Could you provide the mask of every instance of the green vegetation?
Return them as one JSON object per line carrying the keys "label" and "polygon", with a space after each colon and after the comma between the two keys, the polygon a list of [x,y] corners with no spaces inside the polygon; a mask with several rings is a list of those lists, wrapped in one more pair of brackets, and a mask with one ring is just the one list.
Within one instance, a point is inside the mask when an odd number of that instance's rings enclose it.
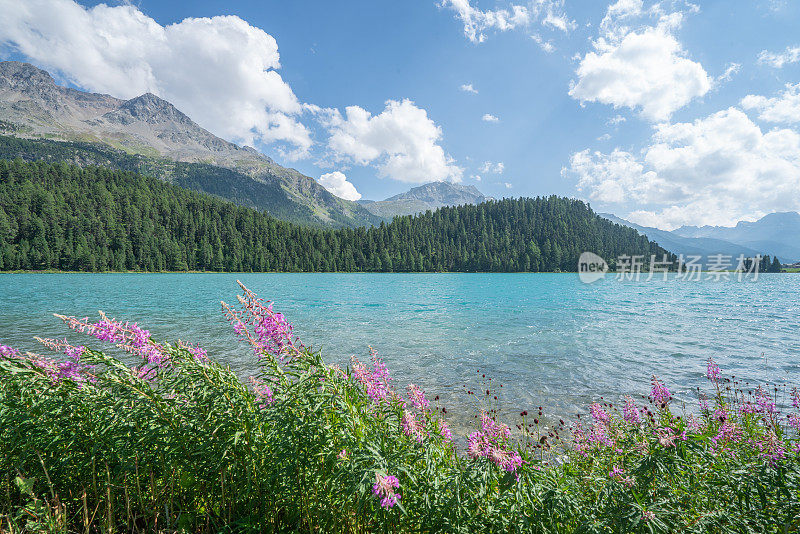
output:
{"label": "green vegetation", "polygon": [[[241,206],[253,208],[283,220],[301,224],[322,226],[322,220],[315,215],[315,206],[309,205],[308,200],[289,193],[280,180],[273,176],[266,175],[256,179],[240,172],[211,164],[178,162],[162,158],[130,153],[97,143],[85,142],[64,142],[21,139],[8,136],[0,136],[0,159],[12,159],[20,158],[26,161],[65,162],[80,166],[99,166],[114,170],[128,171],[163,180],[183,188],[216,196],[233,202]],[[336,209],[329,209],[326,216],[331,218],[327,226],[334,227],[346,227],[379,224],[382,220],[356,205],[344,206],[346,202],[323,191],[324,198],[312,200],[337,204]],[[314,194],[309,190],[305,194]]]}
{"label": "green vegetation", "polygon": [[563,422],[547,426],[537,415],[521,412],[516,434],[495,418],[488,388],[466,450],[453,441],[442,409],[413,384],[403,392],[392,388],[386,367],[373,355],[372,366],[354,360],[349,370],[326,365],[319,353],[300,343],[283,317],[245,289],[240,308],[226,307],[226,316],[240,337],[252,346],[261,370],[246,386],[231,369],[212,362],[202,349],[184,343],[157,344],[142,327],[102,318],[98,323],[62,316],[69,328],[123,348],[143,361],[133,368],[103,353],[57,340],[39,340],[51,350],[68,355],[61,361],[0,346],[0,529],[12,532],[142,532],[589,532],[593,533],[642,532],[790,532],[800,526],[800,392],[776,386],[741,389],[738,382],[724,377],[712,359],[708,363],[709,392],[700,396],[693,412],[676,415],[668,388],[654,376],[649,400],[638,403],[626,396],[617,408],[596,402],[570,430]]}
{"label": "green vegetation", "polygon": [[579,253],[589,250],[603,256],[611,265],[619,255],[661,256],[668,253],[633,230],[600,218],[583,202],[562,198],[506,199],[473,206],[446,208],[416,216],[397,217],[391,223],[369,228],[329,230],[292,224],[253,210],[135,173],[90,166],[82,167],[61,163],[0,161],[0,270],[154,271],[173,270],[226,271],[361,271],[365,272],[478,271],[576,271]]}

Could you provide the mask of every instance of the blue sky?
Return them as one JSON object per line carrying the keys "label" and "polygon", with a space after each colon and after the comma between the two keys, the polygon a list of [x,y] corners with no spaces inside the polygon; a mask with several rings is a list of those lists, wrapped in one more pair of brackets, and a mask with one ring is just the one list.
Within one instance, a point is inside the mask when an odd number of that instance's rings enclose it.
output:
{"label": "blue sky", "polygon": [[685,224],[729,224],[775,211],[800,210],[800,84],[800,6],[800,2],[785,0],[671,2],[536,0],[531,1],[419,0],[412,2],[323,2],[319,1],[177,2],[143,0],[133,5],[65,0],[0,1],[5,29],[0,29],[0,53],[4,58],[25,59],[51,71],[63,83],[128,98],[148,89],[172,101],[203,126],[226,139],[254,145],[280,163],[297,168],[343,196],[381,199],[434,179],[461,181],[493,196],[568,195],[588,200],[599,211],[609,211],[643,224],[670,229]]}

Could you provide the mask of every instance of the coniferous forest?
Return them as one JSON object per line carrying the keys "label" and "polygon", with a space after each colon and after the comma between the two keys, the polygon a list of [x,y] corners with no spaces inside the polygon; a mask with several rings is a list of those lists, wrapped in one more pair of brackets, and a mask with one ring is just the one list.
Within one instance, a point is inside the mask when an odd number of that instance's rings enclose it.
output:
{"label": "coniferous forest", "polygon": [[575,271],[581,251],[592,251],[612,262],[619,255],[661,256],[667,252],[635,231],[596,216],[588,205],[578,200],[555,197],[520,198],[442,209],[415,216],[396,217],[391,223],[373,227],[330,230],[290,223],[230,202],[130,172],[94,167],[80,167],[63,163],[0,161],[0,270],[151,271],[209,271],[376,272]]}

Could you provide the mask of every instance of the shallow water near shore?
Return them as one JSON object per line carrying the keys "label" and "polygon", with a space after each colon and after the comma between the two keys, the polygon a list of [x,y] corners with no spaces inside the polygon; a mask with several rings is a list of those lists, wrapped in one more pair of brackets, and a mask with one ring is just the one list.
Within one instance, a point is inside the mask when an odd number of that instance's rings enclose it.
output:
{"label": "shallow water near shore", "polygon": [[25,350],[42,351],[32,336],[67,338],[99,349],[103,344],[67,331],[51,313],[95,317],[98,309],[112,317],[140,322],[159,340],[195,342],[208,349],[210,355],[247,375],[258,369],[251,351],[238,342],[220,312],[220,300],[236,304],[237,278],[265,299],[273,300],[275,309],[284,313],[304,342],[322,350],[327,362],[346,365],[352,355],[367,361],[370,344],[387,363],[398,389],[413,381],[426,390],[430,399],[438,394],[456,426],[464,429],[486,398],[486,384],[491,377],[491,399],[504,417],[542,405],[551,417],[572,418],[601,396],[615,403],[621,395],[647,394],[652,373],[664,380],[680,402],[696,405],[695,387],[705,386],[705,360],[713,356],[725,371],[750,382],[774,382],[800,385],[800,275],[760,275],[758,281],[685,281],[681,280],[619,281],[610,278],[589,286],[580,282],[576,274],[9,274],[0,276],[0,342]]}

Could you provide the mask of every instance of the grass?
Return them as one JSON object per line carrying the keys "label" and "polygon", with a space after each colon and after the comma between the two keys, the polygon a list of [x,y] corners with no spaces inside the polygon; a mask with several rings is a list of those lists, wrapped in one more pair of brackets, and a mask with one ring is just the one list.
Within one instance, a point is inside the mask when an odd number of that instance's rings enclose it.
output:
{"label": "grass", "polygon": [[799,393],[779,386],[746,389],[733,378],[723,378],[713,361],[708,362],[709,390],[699,396],[696,414],[675,414],[667,387],[654,377],[648,403],[638,404],[628,397],[618,406],[594,403],[579,421],[544,427],[541,413],[523,413],[510,427],[497,420],[491,404],[483,404],[465,450],[453,441],[442,410],[416,387],[395,388],[378,356],[343,369],[326,365],[321,355],[295,338],[285,318],[244,288],[237,307],[224,305],[225,315],[260,364],[260,373],[246,382],[188,342],[159,343],[140,327],[102,317],[96,323],[60,315],[66,326],[143,358],[135,368],[97,350],[56,340],[40,340],[49,350],[63,354],[61,361],[0,346],[0,526],[3,532],[670,532],[792,532],[800,526]]}

